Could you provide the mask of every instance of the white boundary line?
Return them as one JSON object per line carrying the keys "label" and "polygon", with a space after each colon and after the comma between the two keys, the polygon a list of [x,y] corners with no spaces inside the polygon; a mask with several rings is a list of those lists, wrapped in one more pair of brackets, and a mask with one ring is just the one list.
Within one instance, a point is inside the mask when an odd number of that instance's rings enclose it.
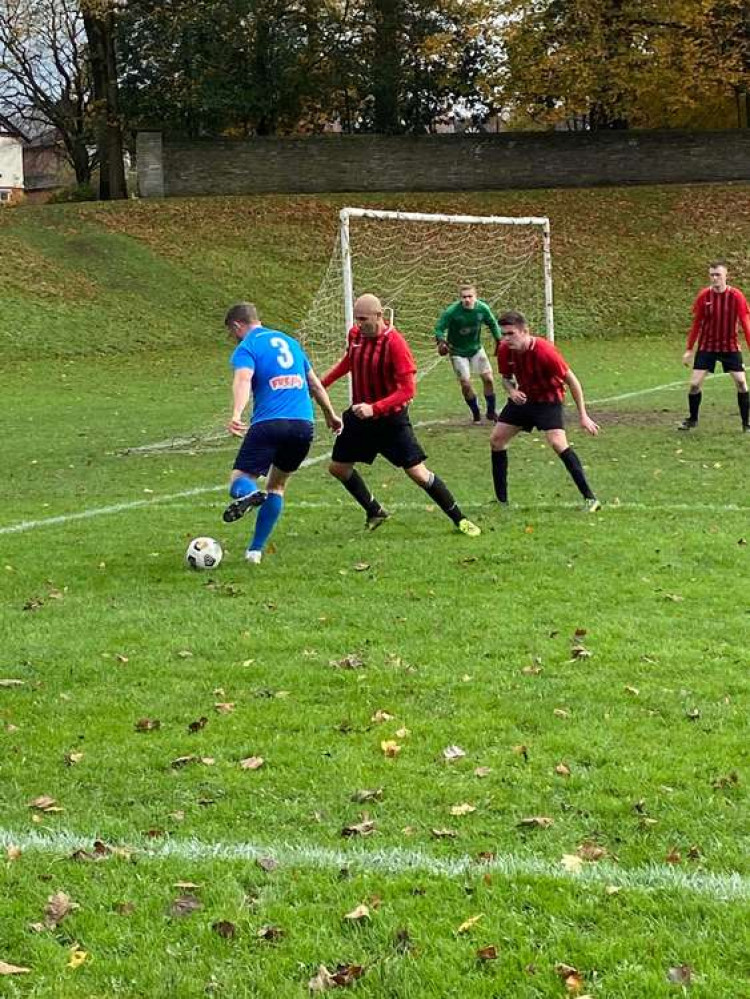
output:
{"label": "white boundary line", "polygon": [[[412,872],[447,878],[494,873],[506,878],[537,877],[589,885],[609,885],[640,890],[669,889],[697,894],[719,900],[744,900],[750,898],[750,878],[737,873],[690,872],[676,867],[656,864],[628,869],[612,863],[584,864],[579,873],[573,874],[566,871],[560,862],[511,854],[501,855],[485,863],[464,854],[454,858],[439,858],[419,849],[390,848],[341,850],[309,845],[278,844],[273,846],[250,843],[207,843],[196,839],[184,840],[174,839],[155,845],[151,842],[128,846],[142,858],[157,861],[174,858],[185,861],[223,860],[228,861],[253,861],[270,856],[283,866],[329,871],[350,867],[366,872],[381,872],[395,875]],[[0,828],[0,847],[17,846],[22,850],[56,854],[69,854],[80,848],[88,848],[98,835],[83,836],[72,832],[17,832]]]}
{"label": "white boundary line", "polygon": [[[215,486],[201,487],[176,493],[85,510],[74,513],[20,522],[0,527],[0,536],[22,533],[42,527],[53,526],[103,516],[117,514],[122,512],[223,490],[226,484]],[[591,401],[590,406],[623,400],[674,388],[687,384],[686,379]],[[676,506],[672,509],[697,510],[703,509],[707,512],[736,511],[741,512],[744,508],[731,506],[707,507]],[[449,419],[433,419],[414,423],[415,428],[451,423]],[[309,467],[331,457],[329,452],[305,460],[302,467]],[[637,508],[637,504],[622,504],[620,508]],[[656,510],[660,507],[647,507]],[[709,375],[708,377],[722,377]]]}

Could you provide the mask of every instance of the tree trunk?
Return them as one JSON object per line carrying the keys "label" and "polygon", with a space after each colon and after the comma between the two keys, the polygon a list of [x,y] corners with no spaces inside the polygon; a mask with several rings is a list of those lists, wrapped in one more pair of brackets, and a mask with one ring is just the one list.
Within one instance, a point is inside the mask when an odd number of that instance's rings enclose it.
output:
{"label": "tree trunk", "polygon": [[119,117],[117,73],[116,65],[114,16],[111,10],[101,13],[90,10],[84,6],[82,13],[88,43],[94,105],[97,127],[97,141],[100,173],[99,196],[101,200],[120,199],[127,197],[123,156],[122,132]]}
{"label": "tree trunk", "polygon": [[377,134],[395,134],[402,131],[399,113],[399,103],[401,68],[401,29],[402,13],[400,0],[374,0],[375,34],[372,46],[372,88],[375,102],[374,111],[374,129]]}

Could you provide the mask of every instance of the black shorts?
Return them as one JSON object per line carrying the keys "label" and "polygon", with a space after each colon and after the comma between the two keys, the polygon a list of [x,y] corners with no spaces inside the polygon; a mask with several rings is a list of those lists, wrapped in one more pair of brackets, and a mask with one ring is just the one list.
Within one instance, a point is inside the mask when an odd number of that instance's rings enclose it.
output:
{"label": "black shorts", "polygon": [[252,475],[266,475],[271,465],[286,473],[291,473],[298,469],[308,454],[313,438],[313,424],[307,420],[293,419],[278,419],[263,421],[251,426],[241,445],[234,463],[234,468]]}
{"label": "black shorts", "polygon": [[523,404],[518,404],[508,401],[498,416],[497,422],[519,427],[525,431],[530,432],[535,428],[541,431],[547,431],[557,429],[564,429],[564,410],[562,402],[527,402]]}
{"label": "black shorts", "polygon": [[417,439],[406,411],[377,418],[358,419],[349,408],[343,414],[343,429],[335,441],[331,460],[347,464],[362,462],[371,465],[379,453],[394,466],[407,469],[416,466],[426,459],[426,455]]}
{"label": "black shorts", "polygon": [[704,370],[713,373],[717,362],[721,363],[724,372],[740,372],[744,371],[744,365],[741,351],[722,352],[698,350],[696,353],[693,366],[694,370]]}

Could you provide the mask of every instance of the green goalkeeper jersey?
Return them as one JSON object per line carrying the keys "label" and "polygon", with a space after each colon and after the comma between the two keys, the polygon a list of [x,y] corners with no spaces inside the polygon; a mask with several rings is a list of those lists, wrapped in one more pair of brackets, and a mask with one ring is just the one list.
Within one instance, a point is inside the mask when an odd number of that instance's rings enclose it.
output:
{"label": "green goalkeeper jersey", "polygon": [[446,309],[439,318],[435,331],[435,336],[438,341],[447,341],[453,355],[463,357],[472,357],[481,348],[481,328],[483,323],[489,328],[496,342],[501,339],[501,332],[496,319],[487,303],[478,299],[473,309],[465,309],[460,299]]}

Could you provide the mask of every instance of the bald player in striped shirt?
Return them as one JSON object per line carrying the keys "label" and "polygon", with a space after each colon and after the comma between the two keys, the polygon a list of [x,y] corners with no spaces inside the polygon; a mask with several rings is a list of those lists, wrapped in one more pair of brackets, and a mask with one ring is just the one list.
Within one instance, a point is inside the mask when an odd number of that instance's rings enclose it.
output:
{"label": "bald player in striped shirt", "polygon": [[[738,326],[742,327],[746,343],[750,346],[750,309],[742,291],[727,284],[727,265],[722,259],[709,264],[709,286],[699,293],[693,305],[693,319],[682,361],[687,366],[693,364],[688,393],[689,415],[678,428],[687,432],[697,426],[702,396],[702,385],[707,373],[715,370],[717,362],[721,363],[723,371],[730,374],[736,385],[738,402],[743,432],[750,433],[750,402],[743,360],[738,341]],[[693,359],[693,351],[697,344],[697,348]]]}
{"label": "bald player in striped shirt", "polygon": [[371,464],[379,453],[395,467],[401,467],[409,478],[422,488],[450,519],[461,533],[471,537],[478,536],[482,530],[465,517],[445,483],[424,465],[426,455],[416,437],[408,415],[408,406],[416,392],[416,364],[407,344],[400,332],[384,321],[382,303],[371,293],[359,297],[354,304],[354,326],[349,330],[346,353],[321,379],[325,388],[346,374],[351,374],[352,406],[343,413],[343,428],[334,445],[329,469],[366,512],[366,528],[373,530],[383,524],[389,515],[370,491],[354,464],[360,462]]}

